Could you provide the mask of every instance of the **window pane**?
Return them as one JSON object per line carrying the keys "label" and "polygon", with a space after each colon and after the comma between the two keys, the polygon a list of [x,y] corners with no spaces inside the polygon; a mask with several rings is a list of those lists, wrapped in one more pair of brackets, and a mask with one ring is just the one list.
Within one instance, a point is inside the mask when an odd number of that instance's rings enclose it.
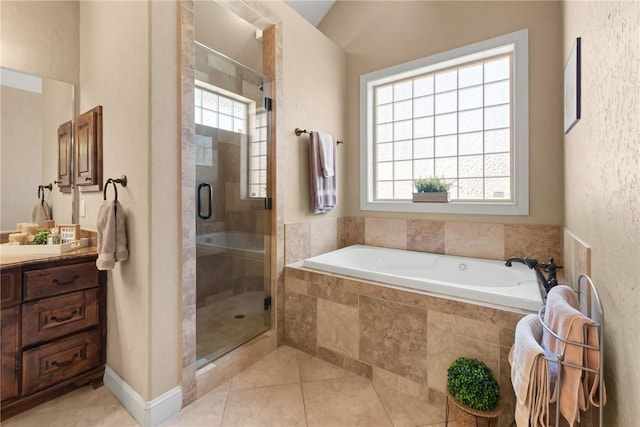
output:
{"label": "window pane", "polygon": [[485,78],[485,83],[509,78],[510,70],[510,57],[503,57],[503,58],[491,61],[485,62],[484,66]]}
{"label": "window pane", "polygon": [[457,156],[457,135],[448,135],[450,136],[436,137],[435,142],[435,153],[436,157],[442,157]]}
{"label": "window pane", "polygon": [[198,124],[202,124],[202,109],[198,107],[196,107],[195,110],[195,123]]}
{"label": "window pane", "polygon": [[231,131],[233,130],[232,124],[232,117],[227,115],[219,114],[219,116],[218,121],[219,119],[218,128],[221,129]]}
{"label": "window pane", "polygon": [[482,86],[477,86],[475,87],[468,88],[459,91],[459,110],[465,110],[482,107],[483,103],[483,93]]}
{"label": "window pane", "polygon": [[470,66],[459,68],[459,87],[462,88],[470,86],[482,84],[483,78],[483,68],[482,64],[479,64]]}
{"label": "window pane", "polygon": [[456,89],[457,85],[457,69],[452,70],[436,74],[435,79],[435,93]]}
{"label": "window pane", "polygon": [[426,76],[414,79],[414,97],[417,97],[425,95],[429,95],[433,93],[434,78],[433,75]]}
{"label": "window pane", "polygon": [[376,189],[376,199],[393,199],[393,181],[388,181],[386,182],[377,182]]}
{"label": "window pane", "polygon": [[490,177],[505,176],[509,176],[510,168],[510,157],[509,153],[505,153],[501,154],[490,154],[485,156],[485,176]]}
{"label": "window pane", "polygon": [[450,185],[449,190],[450,198],[453,200],[458,199],[458,180],[456,179],[445,179],[444,181]]}
{"label": "window pane", "polygon": [[394,140],[399,140],[410,139],[412,136],[412,120],[407,120],[402,122],[395,122],[394,127]]}
{"label": "window pane", "polygon": [[467,178],[471,177],[476,178],[483,176],[483,158],[482,154],[477,156],[463,156],[459,158],[459,177],[463,178],[463,177]]}
{"label": "window pane", "polygon": [[487,178],[485,181],[485,198],[490,199],[509,200],[511,199],[510,182],[510,178]]}
{"label": "window pane", "polygon": [[385,162],[387,163],[378,163],[377,166],[377,172],[376,179],[379,180],[392,180],[393,178],[393,163],[389,162]]}
{"label": "window pane", "polygon": [[414,158],[419,158],[434,157],[434,142],[433,138],[425,138],[423,139],[418,139],[414,140]]}
{"label": "window pane", "polygon": [[258,197],[259,195],[259,185],[255,184],[253,184],[249,186],[250,197]]}
{"label": "window pane", "polygon": [[233,114],[233,102],[231,99],[220,96],[219,99],[219,103],[218,108],[219,112],[230,116]]}
{"label": "window pane", "polygon": [[403,100],[412,98],[413,94],[412,93],[412,81],[408,80],[398,83],[393,84],[393,95],[394,93],[393,100],[396,101]]}
{"label": "window pane", "polygon": [[249,160],[249,167],[251,170],[255,170],[259,169],[259,157],[250,157]]}
{"label": "window pane", "polygon": [[408,180],[406,181],[396,181],[394,185],[394,199],[412,199],[413,186],[412,181]]}
{"label": "window pane", "polygon": [[394,103],[394,120],[398,121],[399,120],[404,120],[408,119],[412,117],[412,100],[408,100],[402,102]]}
{"label": "window pane", "polygon": [[266,155],[266,151],[267,145],[266,141],[263,141],[259,142],[259,154],[262,155]]}
{"label": "window pane", "polygon": [[376,105],[379,105],[389,103],[392,101],[393,89],[393,85],[387,85],[385,86],[377,87],[375,91],[376,91]]}
{"label": "window pane", "polygon": [[259,148],[259,143],[251,143],[249,146],[249,155],[252,156],[258,156],[260,155]]}
{"label": "window pane", "polygon": [[391,143],[387,143],[385,144],[377,144],[376,146],[377,150],[376,161],[381,162],[387,161],[391,161],[392,159],[392,145]]}
{"label": "window pane", "polygon": [[234,118],[234,131],[238,133],[246,134],[246,125],[245,120],[237,118]]}
{"label": "window pane", "polygon": [[434,119],[431,115],[431,117],[416,119],[413,121],[414,125],[414,138],[418,138],[427,137],[433,136],[434,132]]}
{"label": "window pane", "polygon": [[486,106],[509,103],[510,99],[510,91],[509,80],[485,85],[484,95],[485,95],[484,101],[484,105]]}
{"label": "window pane", "polygon": [[376,110],[377,112],[376,122],[379,123],[384,123],[392,121],[393,117],[392,111],[392,104],[388,104],[384,105],[378,106]]}
{"label": "window pane", "polygon": [[397,180],[412,179],[413,174],[412,171],[412,161],[401,161],[399,162],[394,162],[394,179]]}
{"label": "window pane", "polygon": [[437,94],[435,98],[435,110],[436,114],[448,113],[449,112],[456,111],[457,107],[457,92],[453,91],[445,93]]}
{"label": "window pane", "polygon": [[259,129],[259,137],[258,135],[259,140],[263,141],[267,140],[267,131],[266,127]]}
{"label": "window pane", "polygon": [[249,178],[250,182],[257,183],[259,183],[259,171],[250,171],[249,176]]}
{"label": "window pane", "polygon": [[482,130],[483,120],[482,109],[478,109],[476,110],[472,110],[461,112],[459,114],[460,121],[459,126],[459,132],[471,132],[478,131]]}
{"label": "window pane", "polygon": [[510,123],[510,113],[508,104],[500,106],[485,108],[484,113],[484,118],[485,122],[484,125],[485,129],[489,129],[502,128],[509,127]]}
{"label": "window pane", "polygon": [[413,106],[414,110],[413,117],[419,117],[433,115],[434,111],[433,100],[433,96],[425,96],[427,97],[422,97],[414,99],[414,104]]}
{"label": "window pane", "polygon": [[195,90],[194,97],[195,95],[195,105],[198,106],[202,106],[202,90],[196,87]]}
{"label": "window pane", "polygon": [[474,200],[483,199],[483,179],[459,179],[458,182],[459,199],[465,200],[463,199]]}
{"label": "window pane", "polygon": [[267,169],[267,159],[266,155],[263,155],[259,157],[260,161],[259,162],[259,168],[262,169]]}
{"label": "window pane", "polygon": [[483,136],[482,132],[476,132],[472,133],[467,133],[458,135],[459,151],[459,155],[477,154],[481,154],[483,149]]}
{"label": "window pane", "polygon": [[421,160],[414,160],[414,166],[413,175],[414,179],[421,178],[425,178],[434,176],[434,159],[423,159]]}
{"label": "window pane", "polygon": [[207,110],[203,110],[202,113],[202,124],[212,127],[218,127],[218,114],[214,112]]}
{"label": "window pane", "polygon": [[436,135],[452,134],[457,132],[457,113],[449,113],[451,114],[446,114],[435,117],[435,131]]}
{"label": "window pane", "polygon": [[203,104],[202,102],[203,107],[208,109],[211,110],[217,111],[218,109],[218,96],[212,93],[207,91],[203,91]]}
{"label": "window pane", "polygon": [[380,143],[381,142],[388,142],[392,140],[392,138],[393,124],[389,123],[391,124],[378,125],[377,128],[377,134],[376,141]]}
{"label": "window pane", "polygon": [[246,114],[246,104],[236,101],[234,101],[233,104],[234,111],[233,112],[234,117],[241,118],[245,118]]}
{"label": "window pane", "polygon": [[451,158],[439,158],[435,159],[435,176],[443,178],[455,178],[457,175],[457,160],[456,156]]}
{"label": "window pane", "polygon": [[489,153],[500,152],[505,152],[510,151],[510,129],[506,128],[508,129],[503,129],[487,131],[486,130],[484,138],[485,140],[485,152]]}
{"label": "window pane", "polygon": [[394,144],[394,160],[406,160],[412,158],[412,140],[406,140],[408,141],[396,142]]}

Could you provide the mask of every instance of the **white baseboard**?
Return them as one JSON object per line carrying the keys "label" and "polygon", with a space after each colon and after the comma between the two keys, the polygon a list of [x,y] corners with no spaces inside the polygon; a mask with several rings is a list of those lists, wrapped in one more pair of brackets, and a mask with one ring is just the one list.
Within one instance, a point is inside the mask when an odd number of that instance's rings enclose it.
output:
{"label": "white baseboard", "polygon": [[104,384],[117,398],[139,424],[143,427],[154,427],[158,425],[180,411],[182,407],[182,392],[179,386],[172,389],[150,401],[146,401],[108,366],[105,366]]}

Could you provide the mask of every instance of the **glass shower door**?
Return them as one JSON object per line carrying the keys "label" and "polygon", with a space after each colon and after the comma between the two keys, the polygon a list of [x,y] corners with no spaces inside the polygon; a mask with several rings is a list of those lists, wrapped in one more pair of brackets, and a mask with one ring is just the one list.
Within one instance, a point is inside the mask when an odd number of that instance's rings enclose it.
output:
{"label": "glass shower door", "polygon": [[270,117],[268,106],[270,83],[266,77],[235,62],[201,45],[196,43],[196,72],[195,91],[196,223],[196,363],[198,368],[219,357],[270,328],[269,269],[269,236],[271,217],[268,207],[268,153]]}

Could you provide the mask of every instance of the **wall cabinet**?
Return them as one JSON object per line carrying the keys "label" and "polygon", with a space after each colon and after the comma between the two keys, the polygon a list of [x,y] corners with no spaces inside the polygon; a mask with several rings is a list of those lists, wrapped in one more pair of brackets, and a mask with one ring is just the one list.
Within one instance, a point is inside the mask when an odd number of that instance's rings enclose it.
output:
{"label": "wall cabinet", "polygon": [[0,312],[2,332],[1,341],[2,368],[1,387],[1,416],[3,420],[87,383],[101,384],[106,360],[106,272],[96,270],[95,262],[96,255],[55,261],[31,264],[4,270],[0,273],[2,304]]}
{"label": "wall cabinet", "polygon": [[72,133],[73,129],[72,125],[72,121],[69,121],[59,126],[58,131],[58,177],[56,182],[61,192],[66,193],[71,192],[71,167],[72,145]]}
{"label": "wall cabinet", "polygon": [[76,153],[75,182],[80,191],[102,191],[102,106],[98,106],[79,116],[76,122]]}

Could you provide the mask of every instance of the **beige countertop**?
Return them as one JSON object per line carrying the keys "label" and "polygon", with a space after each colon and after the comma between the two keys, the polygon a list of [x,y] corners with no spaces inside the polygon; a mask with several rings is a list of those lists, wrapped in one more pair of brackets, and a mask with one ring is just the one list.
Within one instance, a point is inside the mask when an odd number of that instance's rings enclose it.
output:
{"label": "beige countertop", "polygon": [[0,254],[0,268],[4,269],[7,268],[27,265],[36,263],[56,261],[69,260],[86,256],[97,255],[97,247],[85,247],[60,254]]}

